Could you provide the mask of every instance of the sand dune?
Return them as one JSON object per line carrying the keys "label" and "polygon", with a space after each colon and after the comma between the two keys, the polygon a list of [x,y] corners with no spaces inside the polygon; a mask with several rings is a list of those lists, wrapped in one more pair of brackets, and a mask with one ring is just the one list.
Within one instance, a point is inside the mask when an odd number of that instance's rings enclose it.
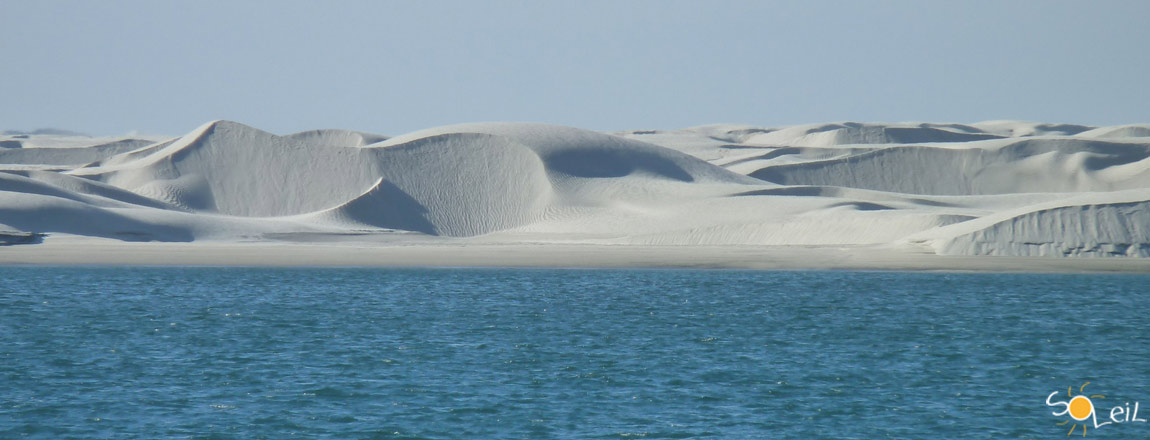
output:
{"label": "sand dune", "polygon": [[0,149],[0,170],[8,169],[13,165],[73,166],[82,165],[121,153],[135,150],[152,143],[151,141],[136,139],[124,139],[94,145],[73,147],[36,147],[28,146],[16,140],[7,140],[9,148]]}
{"label": "sand dune", "polygon": [[1150,137],[1150,124],[1140,124],[1138,125],[1129,125],[1106,127],[1102,127],[1078,133],[1077,137],[1090,138],[1108,139],[1117,138]]}
{"label": "sand dune", "polygon": [[192,211],[220,213],[229,215],[267,217],[306,213],[329,207],[356,196],[378,177],[361,149],[348,146],[344,135],[329,136],[281,137],[233,122],[213,121],[160,148],[146,148],[148,152],[128,161],[112,156],[106,165],[72,170],[69,174],[103,182]]}
{"label": "sand dune", "polygon": [[1098,141],[1044,138],[1011,141],[975,142],[956,147],[922,146],[893,146],[822,160],[763,167],[748,174],[753,177],[785,185],[829,185],[914,194],[953,195],[971,195],[1039,192],[1096,192],[1148,187],[1150,181],[1150,144],[1113,143]]}
{"label": "sand dune", "polygon": [[465,244],[534,243],[651,246],[776,246],[867,247],[942,254],[1071,257],[1150,257],[1150,124],[1103,127],[1004,121],[963,124],[908,123],[886,124],[845,122],[773,128],[730,125],[703,126],[671,131],[641,130],[608,134],[552,125],[517,123],[479,123],[440,127],[392,137],[344,130],[316,130],[280,136],[234,122],[213,120],[176,139],[112,139],[53,134],[11,134],[0,137],[0,223],[11,237],[78,235],[129,241],[219,242],[308,241],[380,243],[417,239]]}

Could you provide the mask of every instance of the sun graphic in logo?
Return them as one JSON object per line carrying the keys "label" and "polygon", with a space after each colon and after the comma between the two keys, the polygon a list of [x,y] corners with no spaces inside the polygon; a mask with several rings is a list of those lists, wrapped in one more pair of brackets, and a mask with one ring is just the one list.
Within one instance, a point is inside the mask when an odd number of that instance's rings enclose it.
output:
{"label": "sun graphic in logo", "polygon": [[[1064,414],[1068,414],[1075,422],[1083,422],[1095,414],[1095,408],[1092,399],[1095,398],[1101,399],[1106,397],[1103,395],[1090,395],[1088,398],[1085,394],[1080,394],[1076,396],[1072,394],[1072,387],[1068,387],[1067,395],[1070,399]],[[1087,423],[1081,423],[1082,436],[1085,437],[1087,430]],[[1074,423],[1067,435],[1068,436],[1074,433],[1078,426],[1078,423]],[[1091,383],[1086,381],[1080,388],[1080,393],[1084,393],[1084,388]],[[1061,426],[1071,423],[1071,419],[1057,424]]]}

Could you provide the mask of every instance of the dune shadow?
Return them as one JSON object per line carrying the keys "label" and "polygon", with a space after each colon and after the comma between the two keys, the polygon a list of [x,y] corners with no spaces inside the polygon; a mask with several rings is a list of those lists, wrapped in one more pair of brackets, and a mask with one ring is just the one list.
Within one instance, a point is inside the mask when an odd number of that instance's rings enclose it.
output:
{"label": "dune shadow", "polygon": [[[783,185],[792,185],[800,182],[791,182],[788,178],[790,173],[786,173],[791,169],[784,166],[769,166],[754,171],[747,174],[750,177],[772,183]],[[815,183],[813,182],[801,182],[804,183]]]}
{"label": "dune shadow", "polygon": [[934,128],[920,128],[886,127],[883,130],[887,137],[895,143],[905,144],[912,143],[946,143],[967,142],[983,140],[999,139],[1003,136],[983,133],[966,133],[956,132]]}
{"label": "dune shadow", "polygon": [[952,203],[948,203],[918,198],[907,198],[906,201],[917,204],[926,206],[939,207],[956,207],[960,205],[957,205]]}
{"label": "dune shadow", "polygon": [[341,210],[347,215],[361,222],[382,228],[404,230],[423,233],[431,235],[439,235],[436,227],[427,219],[428,209],[418,201],[393,183],[385,179],[381,179],[377,185],[369,192],[345,205]]}
{"label": "dune shadow", "polygon": [[169,242],[192,242],[195,238],[191,231],[175,225],[150,223],[118,213],[91,207],[84,209],[73,209],[57,207],[46,207],[31,215],[25,215],[6,213],[0,210],[0,214],[9,214],[3,216],[3,222],[11,227],[37,235],[33,240],[40,240],[48,233],[60,233],[96,237],[101,237],[131,242],[146,242],[150,241]]}
{"label": "dune shadow", "polygon": [[42,243],[44,238],[48,234],[40,233],[30,233],[8,232],[0,232],[0,246],[25,245],[39,244]]}
{"label": "dune shadow", "polygon": [[845,207],[860,211],[870,211],[893,210],[897,208],[889,206],[871,202],[853,201],[851,202],[843,202],[830,205],[828,208]]}
{"label": "dune shadow", "polygon": [[[827,197],[851,197],[848,193],[841,188],[824,186],[787,186],[787,187],[763,189],[731,194],[727,197],[768,196]],[[894,199],[920,205],[938,207],[953,207],[958,206],[954,204],[919,198]],[[868,202],[856,202],[862,205],[855,208],[863,210],[897,209],[889,206]],[[864,197],[859,194],[852,197]]]}
{"label": "dune shadow", "polygon": [[1141,161],[1150,157],[1150,152],[1143,148],[1113,148],[1101,153],[1101,156],[1091,156],[1086,158],[1083,162],[1083,166],[1087,169],[1093,171],[1103,170],[1110,167],[1123,165]]}
{"label": "dune shadow", "polygon": [[627,176],[638,171],[644,171],[664,177],[685,182],[695,181],[693,177],[672,160],[643,152],[604,149],[591,151],[584,150],[564,151],[548,155],[543,160],[549,170],[576,177],[589,178],[610,178]]}
{"label": "dune shadow", "polygon": [[1120,143],[1092,140],[1081,141],[1077,140],[1054,143],[1030,140],[1013,143],[1002,150],[1004,154],[1017,157],[1028,157],[1055,151],[1065,154],[1085,153],[1089,154],[1082,162],[1083,169],[1090,171],[1099,171],[1110,167],[1119,166],[1142,161],[1150,157],[1150,148],[1145,145]]}
{"label": "dune shadow", "polygon": [[837,197],[840,192],[839,190],[825,187],[813,186],[792,186],[790,187],[776,188],[748,191],[732,194],[731,197],[759,196],[789,196],[812,197]]}
{"label": "dune shadow", "polygon": [[[724,164],[724,167],[730,167],[736,165],[753,161],[764,160],[768,160],[787,155],[795,155],[802,154],[803,149],[798,147],[779,147],[769,152],[759,155],[734,160]],[[770,148],[768,147],[752,147],[757,149]]]}

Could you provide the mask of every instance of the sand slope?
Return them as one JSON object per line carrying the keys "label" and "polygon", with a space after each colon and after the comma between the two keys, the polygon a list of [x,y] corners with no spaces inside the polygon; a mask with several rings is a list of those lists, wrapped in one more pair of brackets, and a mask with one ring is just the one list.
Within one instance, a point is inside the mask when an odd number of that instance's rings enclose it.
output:
{"label": "sand slope", "polygon": [[971,195],[1037,192],[1088,192],[1150,187],[1150,144],[1135,144],[1053,138],[1001,142],[973,142],[960,146],[893,146],[822,160],[764,167],[749,173],[752,177],[787,185],[828,185],[915,194],[952,195]]}
{"label": "sand slope", "polygon": [[316,130],[280,136],[230,121],[212,121],[174,139],[110,139],[51,134],[0,135],[0,221],[10,233],[68,234],[131,241],[322,241],[457,240],[460,244],[547,243],[649,246],[779,246],[868,247],[943,254],[1072,257],[1150,257],[1150,124],[1107,127],[1003,121],[963,124],[849,122],[773,128],[716,124],[671,131],[647,130],[606,133],[543,124],[483,123],[439,127],[393,137],[342,130]]}

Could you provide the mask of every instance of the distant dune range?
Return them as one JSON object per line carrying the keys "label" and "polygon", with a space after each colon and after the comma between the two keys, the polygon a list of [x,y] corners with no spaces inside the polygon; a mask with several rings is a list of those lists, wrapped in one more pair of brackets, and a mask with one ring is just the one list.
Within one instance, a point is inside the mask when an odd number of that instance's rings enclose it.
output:
{"label": "distant dune range", "polygon": [[874,247],[950,255],[1150,257],[1150,125],[1100,127],[1003,121],[969,124],[820,124],[775,128],[717,125],[667,131],[651,130],[602,133],[560,126],[520,123],[480,123],[440,127],[393,137],[340,130],[319,130],[281,136],[233,122],[215,120],[175,139],[90,138],[69,133],[6,132],[0,139],[0,238],[47,234],[46,240],[74,235],[129,241],[208,242],[279,242],[423,240],[427,242],[537,244]]}

